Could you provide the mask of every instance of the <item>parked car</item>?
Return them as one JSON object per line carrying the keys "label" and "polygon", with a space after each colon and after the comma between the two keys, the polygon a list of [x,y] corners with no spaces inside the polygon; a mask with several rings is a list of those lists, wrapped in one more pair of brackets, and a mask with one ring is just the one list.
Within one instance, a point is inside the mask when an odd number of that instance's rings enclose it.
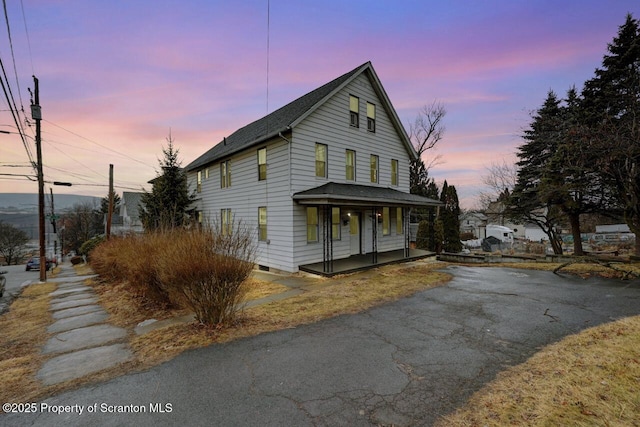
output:
{"label": "parked car", "polygon": [[[40,258],[38,257],[31,257],[27,262],[25,270],[27,271],[34,270],[40,270]],[[46,270],[50,270],[52,264],[50,260],[46,260]]]}

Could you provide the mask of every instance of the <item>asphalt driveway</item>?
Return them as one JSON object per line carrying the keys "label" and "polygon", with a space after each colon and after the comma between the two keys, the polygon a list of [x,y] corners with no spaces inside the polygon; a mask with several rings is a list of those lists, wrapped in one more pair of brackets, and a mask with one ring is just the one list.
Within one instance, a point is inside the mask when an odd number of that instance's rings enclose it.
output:
{"label": "asphalt driveway", "polygon": [[361,425],[430,425],[440,416],[454,410],[504,368],[524,361],[540,347],[586,328],[627,316],[640,314],[640,282],[562,277],[547,272],[486,268],[451,267],[454,278],[448,285],[422,292],[412,297],[355,315],[347,315],[309,325],[188,352],[158,367],[59,395],[33,405],[34,414],[0,415],[0,425],[36,425],[41,426],[112,425],[163,426],[175,425],[254,426]]}

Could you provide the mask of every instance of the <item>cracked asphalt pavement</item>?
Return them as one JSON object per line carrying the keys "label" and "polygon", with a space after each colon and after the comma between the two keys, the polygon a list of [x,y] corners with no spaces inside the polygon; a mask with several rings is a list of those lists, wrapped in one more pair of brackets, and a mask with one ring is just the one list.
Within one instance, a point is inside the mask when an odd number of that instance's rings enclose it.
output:
{"label": "cracked asphalt pavement", "polygon": [[160,366],[61,394],[37,403],[35,414],[6,414],[0,416],[0,424],[50,426],[105,425],[167,426],[171,425],[262,426],[309,426],[430,425],[440,417],[454,410],[505,368],[523,362],[543,346],[586,328],[627,316],[640,314],[640,282],[557,276],[549,272],[488,268],[450,267],[447,271],[455,276],[449,284],[358,314],[346,315],[308,325],[187,352]]}

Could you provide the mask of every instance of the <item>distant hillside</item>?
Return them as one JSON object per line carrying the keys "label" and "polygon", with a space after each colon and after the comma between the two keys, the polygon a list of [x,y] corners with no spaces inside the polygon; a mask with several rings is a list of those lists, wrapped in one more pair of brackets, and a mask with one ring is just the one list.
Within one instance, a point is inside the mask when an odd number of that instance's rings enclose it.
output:
{"label": "distant hillside", "polygon": [[[0,214],[30,214],[37,213],[38,209],[38,195],[29,193],[0,193]],[[77,204],[81,204],[88,203],[92,205],[99,206],[101,198],[89,196],[71,195],[56,195],[54,192],[54,206],[56,212],[61,212],[72,207]],[[50,193],[45,193],[45,211],[50,212],[51,200]]]}

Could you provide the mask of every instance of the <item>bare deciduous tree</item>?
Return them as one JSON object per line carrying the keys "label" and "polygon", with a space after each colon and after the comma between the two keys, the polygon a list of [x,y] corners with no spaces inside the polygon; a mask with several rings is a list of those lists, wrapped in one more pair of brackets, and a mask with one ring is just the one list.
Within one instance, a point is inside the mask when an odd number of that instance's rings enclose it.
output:
{"label": "bare deciduous tree", "polygon": [[[413,123],[409,125],[409,137],[418,155],[418,160],[425,160],[421,158],[425,152],[435,147],[436,145],[444,136],[445,128],[443,121],[446,114],[446,110],[443,104],[437,101],[433,101],[430,105],[426,105],[422,107]],[[427,171],[441,160],[439,155],[424,163]]]}
{"label": "bare deciduous tree", "polygon": [[487,173],[481,177],[482,183],[489,188],[479,194],[479,203],[482,209],[486,209],[490,203],[499,200],[503,197],[511,193],[517,181],[517,168],[515,164],[502,160],[502,162],[495,162],[486,168]]}

